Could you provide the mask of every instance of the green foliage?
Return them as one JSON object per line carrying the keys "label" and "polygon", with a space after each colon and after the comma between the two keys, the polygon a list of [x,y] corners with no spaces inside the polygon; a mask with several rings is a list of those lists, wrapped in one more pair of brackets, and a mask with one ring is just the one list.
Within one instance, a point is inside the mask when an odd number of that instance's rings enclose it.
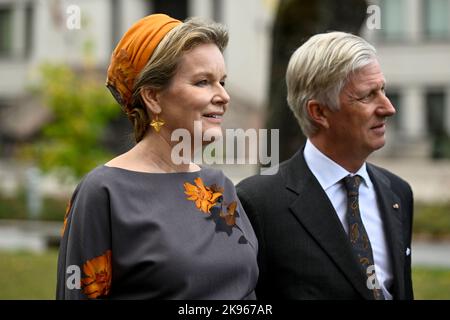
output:
{"label": "green foliage", "polygon": [[7,299],[46,299],[51,300],[55,299],[56,283],[57,251],[53,250],[40,254],[36,254],[25,252],[10,252],[0,251],[0,300]]}
{"label": "green foliage", "polygon": [[[57,252],[53,249],[42,254],[35,254],[24,252],[10,252],[0,251],[0,292],[0,299],[55,299],[56,283]],[[450,269],[422,267],[413,267],[413,284],[416,299],[450,299]]]}
{"label": "green foliage", "polygon": [[81,177],[94,167],[110,158],[111,154],[100,144],[108,122],[120,114],[120,109],[102,82],[97,79],[92,71],[85,70],[77,74],[66,65],[58,65],[44,64],[41,68],[42,80],[37,90],[42,96],[46,105],[50,108],[53,115],[52,121],[46,126],[37,142],[24,148],[22,154],[32,158],[43,171],[58,170],[68,171],[77,178]]}
{"label": "green foliage", "polygon": [[[6,197],[0,194],[0,219],[29,219],[26,197],[26,193],[22,190],[14,197]],[[38,218],[39,220],[50,221],[58,221],[63,222],[66,207],[69,199],[60,199],[48,197],[44,197],[42,206],[42,210]]]}
{"label": "green foliage", "polygon": [[441,268],[421,267],[413,267],[413,284],[415,296],[415,299],[420,300],[428,300],[432,299],[437,300],[450,300],[450,269]]}
{"label": "green foliage", "polygon": [[435,238],[448,237],[450,234],[450,202],[438,204],[431,204],[415,203],[415,212],[413,228],[414,233],[418,235],[423,235],[429,237]]}

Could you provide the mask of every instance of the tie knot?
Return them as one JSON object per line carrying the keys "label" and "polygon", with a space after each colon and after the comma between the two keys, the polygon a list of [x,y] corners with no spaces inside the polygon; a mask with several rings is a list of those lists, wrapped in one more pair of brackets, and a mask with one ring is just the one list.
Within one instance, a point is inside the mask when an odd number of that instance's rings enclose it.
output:
{"label": "tie knot", "polygon": [[358,196],[359,192],[358,192],[361,181],[362,178],[358,175],[351,176],[349,175],[343,179],[344,185],[347,191],[347,195],[350,196]]}

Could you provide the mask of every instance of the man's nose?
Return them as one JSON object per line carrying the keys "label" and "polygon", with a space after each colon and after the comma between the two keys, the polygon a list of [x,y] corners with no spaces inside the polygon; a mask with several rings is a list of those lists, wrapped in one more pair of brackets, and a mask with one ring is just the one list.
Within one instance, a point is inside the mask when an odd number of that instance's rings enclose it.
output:
{"label": "man's nose", "polygon": [[396,109],[395,108],[392,104],[387,96],[383,95],[382,97],[382,101],[380,101],[380,106],[378,109],[380,114],[381,114],[386,117],[391,116],[392,116],[396,113]]}

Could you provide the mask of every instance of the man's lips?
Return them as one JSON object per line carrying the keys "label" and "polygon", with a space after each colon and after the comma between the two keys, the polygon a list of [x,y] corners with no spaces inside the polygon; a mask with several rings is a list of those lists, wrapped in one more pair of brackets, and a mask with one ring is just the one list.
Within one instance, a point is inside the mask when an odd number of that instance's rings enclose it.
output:
{"label": "man's lips", "polygon": [[384,135],[386,130],[386,123],[384,122],[375,125],[371,127],[371,131],[378,135]]}
{"label": "man's lips", "polygon": [[384,122],[379,124],[378,124],[371,127],[371,129],[378,129],[383,128],[385,127],[385,123]]}

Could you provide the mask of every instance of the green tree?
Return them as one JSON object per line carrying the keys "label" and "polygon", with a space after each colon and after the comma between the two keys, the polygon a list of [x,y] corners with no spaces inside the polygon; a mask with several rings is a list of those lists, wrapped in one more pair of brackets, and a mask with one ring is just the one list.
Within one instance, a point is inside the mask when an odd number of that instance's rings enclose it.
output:
{"label": "green tree", "polygon": [[280,0],[272,32],[273,39],[271,57],[272,55],[269,94],[268,117],[266,123],[267,128],[280,130],[280,161],[286,160],[292,156],[299,148],[304,143],[305,139],[297,122],[286,101],[287,91],[285,81],[285,75],[289,59],[293,52],[310,37],[317,33],[332,31],[344,31],[356,34],[358,33],[366,17],[367,4],[365,0]]}
{"label": "green tree", "polygon": [[104,162],[112,156],[102,143],[106,128],[109,122],[120,114],[121,110],[102,82],[91,68],[77,72],[66,65],[44,64],[40,69],[42,78],[36,91],[43,100],[45,105],[51,110],[53,116],[52,121],[45,125],[40,136],[31,144],[24,147],[22,155],[33,162],[45,172],[51,171],[62,172],[78,178],[85,174],[94,167]]}

